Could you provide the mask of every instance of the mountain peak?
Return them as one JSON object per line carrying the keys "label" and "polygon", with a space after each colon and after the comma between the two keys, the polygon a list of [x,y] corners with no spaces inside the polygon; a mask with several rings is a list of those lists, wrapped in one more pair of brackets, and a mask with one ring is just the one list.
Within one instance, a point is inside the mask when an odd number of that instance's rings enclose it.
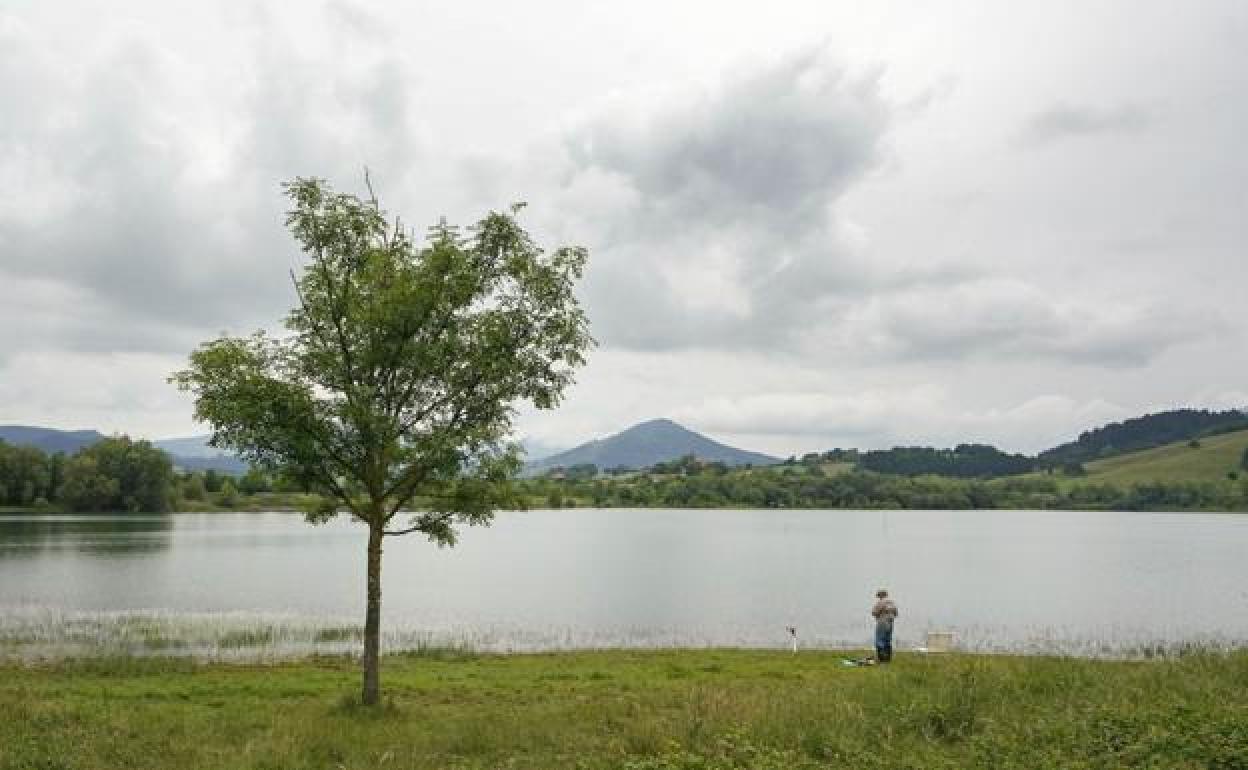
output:
{"label": "mountain peak", "polygon": [[684,432],[693,432],[683,426],[668,418],[654,418],[636,424],[620,432],[625,433],[632,431],[657,429],[676,430]]}
{"label": "mountain peak", "polygon": [[721,462],[733,466],[749,464],[760,465],[774,464],[780,460],[764,454],[735,448],[706,437],[667,418],[656,418],[636,424],[620,432],[604,438],[593,440],[574,448],[529,464],[526,470],[531,473],[538,473],[549,468],[591,464],[603,469],[622,467],[639,469],[691,455],[708,462]]}

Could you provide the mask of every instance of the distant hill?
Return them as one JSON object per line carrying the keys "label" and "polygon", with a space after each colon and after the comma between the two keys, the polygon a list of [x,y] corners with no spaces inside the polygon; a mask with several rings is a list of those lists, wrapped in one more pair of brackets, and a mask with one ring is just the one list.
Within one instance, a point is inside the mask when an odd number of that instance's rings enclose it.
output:
{"label": "distant hill", "polygon": [[220,449],[207,445],[211,435],[204,435],[181,438],[160,439],[152,441],[153,445],[173,455],[185,458],[198,457],[214,457],[224,453]]}
{"label": "distant hill", "polygon": [[175,466],[185,471],[204,471],[209,469],[232,475],[243,475],[248,469],[249,465],[230,453],[209,445],[210,435],[155,440],[151,443],[172,455]]}
{"label": "distant hill", "polygon": [[188,456],[172,455],[173,463],[176,469],[183,471],[202,471],[213,470],[217,472],[234,476],[241,476],[249,470],[249,464],[232,455],[226,454],[219,454],[212,456]]}
{"label": "distant hill", "polygon": [[84,447],[92,445],[104,439],[104,435],[94,430],[75,430],[71,431],[30,426],[6,425],[0,427],[0,439],[12,445],[34,447],[48,453],[64,452],[69,455]]}
{"label": "distant hill", "polygon": [[550,456],[526,466],[526,473],[533,474],[557,467],[568,467],[591,463],[602,469],[623,467],[639,469],[691,455],[708,462],[720,462],[731,466],[776,464],[779,459],[763,454],[734,448],[713,440],[687,429],[668,419],[655,419],[635,425],[619,433]]}
{"label": "distant hill", "polygon": [[525,463],[535,463],[560,452],[563,451],[564,447],[554,445],[538,440],[530,438],[519,440],[524,456]]}
{"label": "distant hill", "polygon": [[1248,445],[1248,429],[1196,439],[1198,446],[1191,446],[1191,439],[1091,462],[1084,466],[1088,474],[1079,481],[1111,483],[1124,486],[1136,483],[1190,481],[1214,481],[1226,479],[1231,472],[1247,475],[1239,466]]}
{"label": "distant hill", "polygon": [[[234,475],[241,475],[247,471],[248,465],[232,455],[207,445],[208,435],[185,438],[152,441],[153,445],[169,453],[175,466],[184,470],[213,470]],[[20,446],[32,446],[50,454],[58,452],[73,454],[79,450],[99,442],[108,437],[95,430],[76,430],[70,431],[32,426],[0,425],[0,439],[10,444]]]}
{"label": "distant hill", "polygon": [[1248,428],[1248,415],[1239,410],[1215,411],[1191,409],[1178,409],[1125,420],[1082,433],[1077,440],[1042,452],[1037,456],[1040,466],[1054,467],[1068,463],[1084,463],[1095,460],[1157,447],[1176,442]]}

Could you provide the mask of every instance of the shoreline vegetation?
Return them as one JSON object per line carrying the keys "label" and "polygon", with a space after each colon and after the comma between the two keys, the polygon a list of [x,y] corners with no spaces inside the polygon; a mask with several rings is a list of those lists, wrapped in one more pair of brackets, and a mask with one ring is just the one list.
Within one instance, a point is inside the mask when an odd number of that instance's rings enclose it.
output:
{"label": "shoreline vegetation", "polygon": [[106,658],[31,665],[0,664],[0,769],[34,768],[365,768],[622,768],[630,770],[869,768],[1248,768],[1248,653],[1196,653],[1169,659],[1134,662],[1042,657],[900,654],[892,665],[854,669],[841,662],[862,653],[725,649],[572,652],[496,655],[453,649],[427,648],[386,657],[387,694],[383,709],[361,708],[355,691],[359,664],[349,657],[323,657],[268,665],[200,664],[185,658]]}
{"label": "shoreline vegetation", "polygon": [[[793,462],[757,468],[731,468],[687,458],[650,469],[606,475],[575,468],[513,482],[507,510],[604,508],[865,510],[1037,510],[1159,512],[1248,512],[1248,473],[1212,479],[1141,479],[1119,473],[1121,458],[1105,462],[1118,477],[1103,481],[1098,474],[1035,473],[986,479],[931,475],[899,475],[860,470],[841,462]],[[168,491],[150,497],[157,503],[144,506],[133,496],[92,499],[84,506],[81,498],[0,499],[0,513],[128,513],[301,512],[320,509],[324,498],[254,470],[239,479],[212,471],[177,474],[170,471]],[[418,511],[424,502],[418,496],[412,508]]]}
{"label": "shoreline vegetation", "polygon": [[[978,509],[1248,512],[1248,431],[1239,430],[1078,462],[1019,472],[1018,456],[1004,455],[989,447],[964,445],[952,450],[909,448],[863,453],[848,449],[814,453],[774,465],[733,467],[688,456],[641,470],[600,468],[590,464],[549,469],[544,475],[515,479],[498,501],[504,509],[568,508],[917,509]],[[168,455],[147,442],[114,436],[69,456],[0,442],[0,512],[108,512],[323,511],[328,501],[300,482],[254,468],[239,477],[215,471],[177,471]],[[410,508],[420,511],[425,502],[417,495]]]}
{"label": "shoreline vegetation", "polygon": [[[3,607],[0,616],[0,662],[51,663],[83,658],[144,657],[184,657],[203,663],[270,663],[359,653],[364,627],[348,616],[275,611],[198,611],[161,609],[73,610],[30,604]],[[482,654],[555,653],[600,650],[724,649],[789,650],[788,634],[753,634],[713,643],[695,634],[687,636],[635,628],[616,628],[613,634],[578,634],[569,628],[552,627],[545,629],[504,624],[454,627],[403,623],[382,628],[380,649],[387,654],[420,654],[430,651]],[[1022,635],[1001,635],[988,628],[954,628],[958,652],[965,654],[1119,660],[1177,659],[1196,654],[1248,653],[1248,642],[1226,634],[1171,635],[1163,631],[1106,631],[1078,635],[1051,633],[1057,629],[1034,629]],[[803,653],[840,652],[854,649],[862,638],[863,629],[806,627],[800,643]],[[914,636],[897,640],[900,652],[922,651],[916,646],[930,628],[917,628]]]}
{"label": "shoreline vegetation", "polygon": [[[918,479],[899,488],[893,485],[888,496],[874,499],[858,495],[848,497],[811,497],[773,486],[743,495],[741,499],[728,499],[715,495],[699,495],[680,485],[658,486],[650,497],[648,488],[620,497],[604,497],[604,490],[542,485],[544,494],[529,494],[519,504],[498,509],[509,512],[570,509],[597,510],[613,509],[728,510],[811,510],[815,511],[888,510],[942,511],[961,510],[1162,513],[1248,513],[1248,491],[1217,484],[1159,482],[1123,488],[1106,485],[1079,486],[1067,491],[1044,484],[1020,483],[987,487],[948,484],[944,478]],[[181,501],[177,507],[159,511],[128,509],[75,510],[62,505],[0,506],[0,514],[55,515],[78,514],[119,515],[173,515],[193,513],[282,513],[303,515],[322,499],[318,496],[305,494],[263,494],[242,497],[230,506],[210,501]]]}
{"label": "shoreline vegetation", "polygon": [[[1151,512],[1248,512],[1248,477],[1213,481],[1146,481],[1122,484],[1040,474],[996,479],[960,479],[930,475],[910,477],[855,471],[824,472],[818,469],[777,466],[736,470],[704,469],[690,474],[636,473],[614,478],[530,478],[515,481],[511,503],[499,510],[647,508],[671,509],[808,510],[1028,510]],[[26,505],[0,505],[0,513],[44,514],[91,513],[107,514],[140,513],[161,514],[250,512],[301,513],[318,508],[323,498],[315,494],[294,491],[241,493],[232,480],[224,476],[208,483],[217,488],[192,498],[176,497],[160,509],[114,506],[84,508],[41,500]],[[422,510],[419,497],[411,509]]]}

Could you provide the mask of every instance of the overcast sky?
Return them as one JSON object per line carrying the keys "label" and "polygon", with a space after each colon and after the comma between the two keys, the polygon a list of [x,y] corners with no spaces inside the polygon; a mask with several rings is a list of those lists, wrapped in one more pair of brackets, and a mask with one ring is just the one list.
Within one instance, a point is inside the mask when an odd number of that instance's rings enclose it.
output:
{"label": "overcast sky", "polygon": [[274,328],[294,299],[287,272],[301,261],[281,223],[280,183],[297,175],[323,176],[355,192],[368,165],[385,206],[412,223],[467,222],[519,199],[530,202],[525,221],[546,245],[585,244],[592,256],[581,294],[600,344],[563,407],[552,413],[523,412],[518,426],[528,438],[563,448],[662,415],[732,444],[784,455],[841,446],[983,442],[1033,452],[1108,421],[1173,406],[1248,407],[1248,2],[682,2],[363,2],[217,3],[3,0],[0,24],[0,421],[164,437],[197,433],[189,400],[164,382],[196,344],[219,333]]}

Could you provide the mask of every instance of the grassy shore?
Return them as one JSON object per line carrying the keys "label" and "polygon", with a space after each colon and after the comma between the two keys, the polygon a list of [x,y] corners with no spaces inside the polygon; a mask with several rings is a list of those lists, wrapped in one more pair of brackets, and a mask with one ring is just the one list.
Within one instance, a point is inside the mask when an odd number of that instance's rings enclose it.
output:
{"label": "grassy shore", "polygon": [[355,706],[356,666],[343,659],[327,659],[269,666],[198,665],[185,660],[119,659],[64,662],[44,667],[0,667],[0,768],[629,768],[633,770],[737,768],[1202,768],[1248,768],[1248,654],[1188,656],[1175,661],[1119,662],[1042,658],[904,655],[890,667],[846,668],[840,654],[726,650],[637,652],[625,651],[489,657],[432,649],[420,655],[387,657],[383,668],[387,707],[371,711]]}

